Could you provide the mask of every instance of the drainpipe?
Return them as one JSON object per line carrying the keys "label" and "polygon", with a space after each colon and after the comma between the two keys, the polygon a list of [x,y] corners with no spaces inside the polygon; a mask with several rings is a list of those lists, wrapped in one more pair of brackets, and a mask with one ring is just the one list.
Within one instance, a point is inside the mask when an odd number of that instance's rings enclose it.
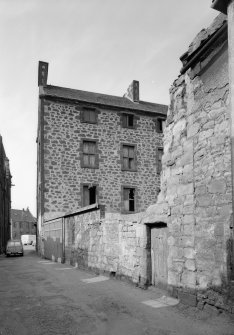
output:
{"label": "drainpipe", "polygon": [[229,84],[230,106],[230,112],[231,134],[231,157],[232,191],[232,221],[230,226],[231,230],[230,253],[231,253],[230,257],[230,261],[231,279],[234,280],[234,230],[234,172],[234,0],[213,0],[212,7],[213,8],[225,14],[227,14],[228,18],[228,48],[229,70]]}

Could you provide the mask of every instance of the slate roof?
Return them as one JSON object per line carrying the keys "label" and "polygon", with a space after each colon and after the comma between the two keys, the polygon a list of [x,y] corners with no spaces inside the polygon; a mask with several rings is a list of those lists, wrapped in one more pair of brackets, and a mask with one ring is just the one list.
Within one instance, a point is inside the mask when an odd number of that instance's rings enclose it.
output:
{"label": "slate roof", "polygon": [[34,217],[33,216],[29,210],[30,209],[23,210],[11,209],[11,218],[13,222],[36,222],[36,218]]}
{"label": "slate roof", "polygon": [[148,102],[143,101],[139,101],[139,103],[133,102],[126,97],[122,97],[104,94],[85,91],[67,88],[60,87],[56,86],[48,85],[40,88],[40,95],[41,97],[45,96],[50,97],[70,100],[74,100],[80,102],[91,103],[97,105],[108,106],[118,108],[133,110],[137,111],[152,112],[157,114],[161,114],[165,115],[167,114],[168,106],[166,105]]}

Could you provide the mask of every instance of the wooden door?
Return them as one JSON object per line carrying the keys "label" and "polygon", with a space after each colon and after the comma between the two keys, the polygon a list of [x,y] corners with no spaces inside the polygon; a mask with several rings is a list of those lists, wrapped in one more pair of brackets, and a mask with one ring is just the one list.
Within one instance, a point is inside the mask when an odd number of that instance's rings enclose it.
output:
{"label": "wooden door", "polygon": [[155,228],[151,228],[151,252],[152,272],[152,276],[151,281],[152,285],[156,285],[161,283],[166,284],[167,284],[167,257],[168,253],[167,242],[167,227],[153,227]]}

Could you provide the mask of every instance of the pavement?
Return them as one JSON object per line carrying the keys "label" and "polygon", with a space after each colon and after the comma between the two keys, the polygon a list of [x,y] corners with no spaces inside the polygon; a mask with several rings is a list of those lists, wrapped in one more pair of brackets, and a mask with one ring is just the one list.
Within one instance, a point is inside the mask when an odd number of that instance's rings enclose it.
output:
{"label": "pavement", "polygon": [[93,273],[80,270],[69,265],[52,262],[38,257],[33,246],[26,246],[24,257],[0,257],[0,335],[48,335],[52,334],[79,335],[186,335],[234,335],[234,320],[232,315],[221,314],[217,316],[212,316],[181,304],[175,299],[168,297],[166,292],[157,288],[146,290],[141,289],[127,283],[104,276],[98,276]]}

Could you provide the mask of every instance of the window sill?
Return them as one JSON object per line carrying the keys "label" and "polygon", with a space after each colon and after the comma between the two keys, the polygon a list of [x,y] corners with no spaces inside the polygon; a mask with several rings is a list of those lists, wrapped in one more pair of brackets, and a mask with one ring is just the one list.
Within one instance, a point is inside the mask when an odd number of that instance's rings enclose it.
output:
{"label": "window sill", "polygon": [[99,167],[97,166],[89,166],[81,165],[81,168],[92,169],[99,169]]}
{"label": "window sill", "polygon": [[128,129],[132,129],[134,130],[138,127],[134,126],[123,126],[122,124],[122,128]]}
{"label": "window sill", "polygon": [[136,214],[136,211],[131,211],[123,210],[122,209],[121,214]]}
{"label": "window sill", "polygon": [[98,124],[98,122],[94,122],[81,120],[81,123],[94,124]]}
{"label": "window sill", "polygon": [[137,169],[131,169],[123,168],[122,166],[121,171],[137,172]]}

